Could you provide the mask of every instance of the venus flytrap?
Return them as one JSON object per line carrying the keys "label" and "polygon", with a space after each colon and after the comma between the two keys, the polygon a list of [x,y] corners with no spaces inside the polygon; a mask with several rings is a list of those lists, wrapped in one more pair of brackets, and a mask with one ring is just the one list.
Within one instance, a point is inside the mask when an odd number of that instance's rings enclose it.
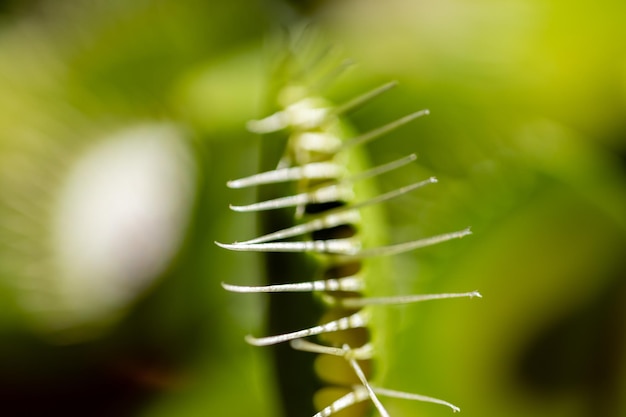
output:
{"label": "venus flytrap", "polygon": [[[280,107],[273,115],[248,123],[248,130],[266,136],[261,140],[271,142],[281,136],[286,142],[282,155],[275,154],[273,166],[257,174],[227,182],[230,188],[260,187],[260,201],[246,205],[230,205],[233,211],[259,213],[263,231],[260,236],[229,244],[215,242],[221,247],[236,251],[264,253],[269,272],[267,285],[247,286],[222,283],[224,290],[241,293],[295,293],[310,292],[325,311],[318,324],[279,332],[265,337],[246,336],[245,341],[256,346],[277,346],[288,343],[293,350],[317,354],[319,363],[334,358],[331,362],[344,370],[335,372],[331,369],[317,375],[324,385],[342,388],[346,393],[319,407],[313,417],[329,417],[362,401],[370,401],[381,416],[390,417],[379,397],[389,397],[443,404],[456,412],[459,408],[448,402],[434,398],[380,387],[371,371],[371,361],[381,360],[369,337],[372,315],[386,306],[444,299],[481,297],[479,292],[404,295],[381,297],[368,296],[371,280],[383,279],[369,266],[370,259],[398,254],[464,237],[471,234],[469,228],[407,242],[388,245],[377,244],[363,232],[372,227],[367,208],[414,191],[438,181],[433,177],[421,180],[386,193],[360,195],[358,184],[371,182],[373,178],[411,163],[416,159],[415,154],[366,170],[359,155],[361,146],[429,113],[427,109],[415,112],[360,135],[348,134],[342,119],[346,113],[364,104],[395,86],[395,82],[385,84],[361,95],[343,105],[335,106],[299,83],[290,84],[278,92]],[[271,327],[281,329],[287,327],[281,321],[300,314],[306,306],[299,301],[289,305],[284,302],[275,306]],[[290,367],[289,350],[276,350],[277,367]],[[287,413],[300,414],[311,407],[307,404],[285,405]],[[288,391],[296,383],[287,379],[280,381],[286,390],[283,395],[287,404],[294,395]],[[299,381],[307,377],[308,371],[303,369],[297,376]],[[333,378],[328,378],[327,372],[333,373]]]}

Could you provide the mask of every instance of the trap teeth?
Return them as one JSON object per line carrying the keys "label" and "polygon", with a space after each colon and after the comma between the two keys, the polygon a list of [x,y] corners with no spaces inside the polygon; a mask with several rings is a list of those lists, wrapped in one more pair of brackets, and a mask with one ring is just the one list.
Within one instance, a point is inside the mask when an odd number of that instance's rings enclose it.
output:
{"label": "trap teeth", "polygon": [[[374,178],[402,167],[416,160],[415,154],[359,172],[349,172],[347,168],[360,164],[346,163],[348,159],[360,157],[356,148],[430,113],[422,110],[406,115],[363,134],[348,138],[341,138],[344,129],[339,118],[397,85],[391,81],[336,107],[316,96],[307,96],[306,89],[300,83],[286,86],[278,93],[282,109],[272,115],[248,123],[249,130],[257,133],[284,132],[287,142],[276,168],[227,182],[229,188],[242,188],[263,185],[262,194],[268,197],[252,204],[229,206],[235,212],[257,212],[265,230],[254,238],[229,244],[216,242],[220,247],[235,251],[257,252],[310,253],[315,256],[293,256],[294,260],[306,259],[302,266],[287,270],[288,266],[270,267],[272,284],[251,286],[222,283],[224,290],[239,293],[266,293],[311,292],[327,311],[322,324],[298,330],[262,337],[246,336],[245,341],[254,346],[268,346],[288,342],[292,349],[324,355],[332,355],[341,364],[343,359],[351,379],[339,382],[349,392],[321,410],[313,417],[328,417],[356,403],[369,400],[382,417],[390,416],[378,397],[390,397],[437,403],[458,411],[458,407],[440,399],[381,388],[372,384],[361,363],[373,360],[374,350],[367,340],[356,342],[352,337],[363,332],[352,330],[369,327],[371,313],[381,306],[413,303],[430,300],[481,296],[479,292],[407,295],[384,297],[365,297],[367,258],[393,255],[467,236],[470,228],[392,245],[362,248],[359,229],[369,227],[369,213],[360,209],[387,201],[436,182],[437,178],[431,177],[379,195],[372,193],[359,201],[353,194],[369,187],[353,187],[356,182]],[[293,209],[293,223],[272,229],[266,226],[287,211],[267,212],[281,209]],[[304,307],[295,301],[285,309],[298,312]],[[315,336],[329,345],[316,344],[304,339]],[[277,316],[275,328],[290,328]],[[308,260],[317,263],[318,271],[310,271]],[[269,266],[277,258],[266,254]],[[284,191],[291,185],[296,191]],[[293,385],[288,381],[282,381],[284,386]]]}

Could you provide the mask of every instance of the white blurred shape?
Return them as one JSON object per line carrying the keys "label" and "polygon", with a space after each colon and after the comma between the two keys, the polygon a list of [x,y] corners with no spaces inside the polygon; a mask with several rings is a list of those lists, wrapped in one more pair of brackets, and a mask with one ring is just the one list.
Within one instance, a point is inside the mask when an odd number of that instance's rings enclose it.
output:
{"label": "white blurred shape", "polygon": [[56,250],[59,272],[58,293],[60,310],[55,327],[65,328],[106,321],[108,317],[116,315],[146,289],[165,269],[177,251],[185,232],[193,200],[195,180],[195,164],[181,132],[175,126],[166,124],[145,124],[123,130],[103,139],[85,153],[70,171],[60,194],[53,222],[52,245]]}

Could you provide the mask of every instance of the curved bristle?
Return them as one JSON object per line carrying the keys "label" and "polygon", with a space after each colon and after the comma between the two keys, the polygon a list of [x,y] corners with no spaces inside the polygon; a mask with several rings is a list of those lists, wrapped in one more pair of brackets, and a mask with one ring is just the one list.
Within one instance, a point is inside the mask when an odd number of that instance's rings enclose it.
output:
{"label": "curved bristle", "polygon": [[392,81],[363,94],[336,108],[333,112],[334,115],[340,115],[355,109],[370,101],[374,98],[398,85],[398,81]]}
{"label": "curved bristle", "polygon": [[259,286],[239,286],[221,282],[222,287],[228,291],[242,293],[262,293],[285,292],[304,292],[327,291],[361,291],[363,286],[361,278],[353,276],[339,279],[333,279],[296,283]]}
{"label": "curved bristle", "polygon": [[225,244],[218,242],[214,242],[219,246],[223,248],[235,251],[250,252],[299,252],[303,253],[308,252],[314,253],[335,254],[353,256],[357,255],[360,247],[357,241],[353,239],[335,239],[331,240],[321,240],[293,242],[277,242],[253,244],[236,243],[230,244]]}
{"label": "curved bristle", "polygon": [[330,405],[326,407],[319,412],[312,417],[329,417],[336,413],[357,403],[367,400],[369,397],[367,390],[363,387],[357,385],[353,391],[347,394],[335,401]]}
{"label": "curved bristle", "polygon": [[[365,388],[366,389],[371,400],[382,417],[390,417],[387,411],[382,404],[378,398],[375,392],[370,385],[362,369],[356,360],[353,358],[346,357],[346,359]],[[345,344],[343,345],[343,349],[347,354],[350,350],[349,345]]]}
{"label": "curved bristle", "polygon": [[482,295],[477,291],[471,291],[473,292],[459,293],[420,294],[406,295],[387,297],[376,297],[344,298],[340,299],[339,303],[346,308],[360,308],[369,305],[391,305],[406,304],[434,300],[457,298],[482,298]]}
{"label": "curved bristle", "polygon": [[267,346],[287,342],[296,339],[343,330],[366,327],[369,321],[369,315],[363,312],[360,312],[346,317],[309,328],[293,332],[272,336],[258,338],[248,335],[244,338],[248,343],[255,346]]}
{"label": "curved bristle", "polygon": [[295,207],[310,204],[317,204],[345,200],[350,198],[352,192],[349,188],[342,184],[333,185],[322,187],[309,192],[274,199],[243,206],[237,206],[231,205],[230,207],[233,211],[240,212],[253,212],[280,209],[281,208]]}
{"label": "curved bristle", "polygon": [[453,412],[460,412],[460,408],[449,402],[439,399],[427,396],[393,390],[381,388],[374,388],[375,392],[382,396],[394,398],[404,399],[425,402],[433,403],[447,406],[453,410]]}
{"label": "curved bristle", "polygon": [[343,150],[361,145],[371,141],[392,131],[420,117],[425,116],[430,114],[429,110],[426,109],[415,112],[382,126],[362,135],[356,137],[345,142],[340,150]]}
{"label": "curved bristle", "polygon": [[337,179],[344,175],[346,169],[336,163],[326,162],[314,163],[308,164],[302,167],[298,167],[284,168],[272,170],[235,180],[227,181],[227,187],[236,189],[267,184],[272,184],[291,181],[296,181],[305,179],[309,180],[330,179]]}
{"label": "curved bristle", "polygon": [[425,247],[441,243],[450,240],[464,237],[471,234],[471,230],[468,228],[459,231],[430,237],[413,241],[387,246],[369,249],[360,251],[355,257],[364,258],[380,256],[388,256],[406,252]]}
{"label": "curved bristle", "polygon": [[295,349],[301,351],[345,357],[345,358],[350,359],[367,360],[372,358],[373,352],[373,346],[369,343],[360,347],[347,349],[322,345],[310,342],[304,339],[295,339],[290,342],[290,346]]}

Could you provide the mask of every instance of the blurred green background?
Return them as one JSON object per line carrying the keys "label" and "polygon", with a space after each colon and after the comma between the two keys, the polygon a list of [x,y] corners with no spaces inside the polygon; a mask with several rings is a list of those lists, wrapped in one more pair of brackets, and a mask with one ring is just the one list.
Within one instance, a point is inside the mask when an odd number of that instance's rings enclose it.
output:
{"label": "blurred green background", "polygon": [[[368,146],[375,164],[417,151],[419,164],[380,179],[383,191],[436,174],[440,183],[386,205],[392,241],[402,241],[472,226],[472,237],[394,258],[388,293],[482,291],[483,300],[452,300],[389,309],[381,356],[386,387],[441,397],[460,406],[464,416],[626,416],[626,25],[626,3],[621,1],[509,0],[420,0],[305,2],[167,0],[101,1],[0,1],[0,414],[8,416],[275,416],[278,412],[268,351],[244,344],[243,334],[261,334],[266,298],[226,294],[219,282],[249,283],[262,281],[255,258],[220,250],[212,241],[232,241],[254,236],[254,218],[230,213],[227,204],[253,201],[253,193],[226,191],[225,181],[256,172],[259,140],[245,131],[245,121],[263,115],[270,78],[274,33],[307,20],[357,64],[328,91],[338,103],[393,78],[401,86],[350,116],[353,124],[363,132],[414,110],[429,108],[432,114]],[[451,412],[435,405],[386,400],[391,416],[441,416]]]}

